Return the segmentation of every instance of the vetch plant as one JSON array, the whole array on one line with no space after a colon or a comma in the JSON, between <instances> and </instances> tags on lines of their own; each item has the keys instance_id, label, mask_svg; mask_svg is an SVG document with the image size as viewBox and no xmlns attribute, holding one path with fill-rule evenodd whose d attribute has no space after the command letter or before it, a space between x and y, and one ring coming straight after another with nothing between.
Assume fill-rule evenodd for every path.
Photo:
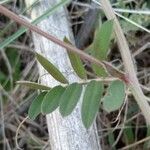
<instances>
[{"instance_id":1,"label":"vetch plant","mask_svg":"<svg viewBox=\"0 0 150 150\"><path fill-rule=\"evenodd\" d=\"M95 80L93 79L87 83L87 82L89 80L83 80L86 82L68 84L68 83L65 79L66 83L65 85L64 83L63 76L52 64L48 62L48 60L39 54L37 55L37 59L38 61L40 57L40 62L46 70L47 67L49 72L52 76L51 71L55 72L54 78L63 83L63 85L56 86L53 88L47 87L39 84L26 81L19 81L16 83L31 87L36 86L33 88L38 89L42 91L40 93L33 101L33 102L30 107L29 110L28 114L31 119L35 119L38 114L41 113L45 115L50 113L52 112L57 108L59 108L59 110L63 117L64 117L70 114L73 110L77 104L80 97L84 85L85 89L84 96L83 96L81 112L83 124L84 124L86 128L90 127L98 112L101 103L103 103L102 108L108 112L111 112L116 110L120 108L123 103L125 96L125 86L124 82L118 79L118 80L110 82L109 86L105 92L104 87L104 82L102 81ZM102 95L105 93L106 91L106 95ZM85 86L85 84L87 84L86 87ZM47 64L44 63L46 62Z\"/></svg>"},{"instance_id":2,"label":"vetch plant","mask_svg":"<svg viewBox=\"0 0 150 150\"><path fill-rule=\"evenodd\" d=\"M40 54L35 54L38 61L45 69L52 76L62 84L59 85L52 88L42 85L28 81L19 81L16 83L31 87L32 88L41 90L40 94L34 99L29 109L28 115L30 119L35 119L40 112L45 115L50 113L54 111L54 110L58 108L60 112L63 117L70 115L76 106L80 98L84 86L85 88L84 96L82 100L81 115L82 120L84 125L87 129L92 125L92 123L96 117L97 112L98 114L99 107L101 107L108 112L111 112L119 109L123 103L125 96L125 86L124 82L118 79L109 83L109 86L105 91L104 86L104 82L97 79L88 80L87 77L86 71L80 58L77 54L69 51L68 55L73 68L78 76L84 81L80 83L74 83L70 84L60 71L49 61L44 57ZM103 25L96 30L94 39L92 45L91 51L92 55L101 60L106 60L107 58L108 50L113 27L113 20L108 20ZM98 65L92 64L92 66L94 73L100 76L108 76L107 70L103 67L100 68ZM71 45L70 41L65 37L63 41Z\"/></svg>"},{"instance_id":3,"label":"vetch plant","mask_svg":"<svg viewBox=\"0 0 150 150\"><path fill-rule=\"evenodd\" d=\"M104 67L106 72L107 73L112 76L116 78L122 82L122 85L125 83L129 88L131 91L145 118L148 125L150 124L150 120L149 118L150 112L150 108L145 95L143 93L139 85L134 68L130 52L125 38L123 34L122 30L116 17L111 6L109 1L105 0L102 0L102 7L108 19L113 19L114 23L114 31L119 47L123 60L123 61L125 68L126 73L122 73L124 72L118 70L105 60L99 60L99 58L96 58L85 53L86 52L81 51L75 47L68 43L66 43L45 32L38 27L34 25L33 25L20 17L11 12L7 9L4 7L0 5L0 12L5 15L14 20L18 23L24 26L32 31L37 33L43 36L49 40L55 43L64 48L68 51L73 53L71 54L78 54L82 59L86 59L87 60L91 63L99 66L100 67ZM59 81L63 80L63 85L66 81L66 86L70 86L66 80L65 79L63 75L60 75L60 71L51 63L49 62L54 71L58 73L56 78L52 73L53 77ZM126 88L123 86L119 86L124 89ZM119 101L119 105L116 107L120 106L120 100L116 100ZM43 63L43 61L48 62L48 60L42 60ZM89 81L84 79L85 83ZM113 89L112 86L108 90ZM46 59L42 56L41 57L42 59ZM93 70L96 75L95 69L93 69ZM114 93L109 91L108 93ZM104 97L103 101L103 103L105 99ZM108 99L108 96L105 97ZM121 98L123 97L125 96L121 96ZM97 79L94 80L97 81ZM76 83L79 84L81 83ZM116 84L111 84L114 85ZM125 94L124 92L123 95Z\"/></svg>"}]
</instances>

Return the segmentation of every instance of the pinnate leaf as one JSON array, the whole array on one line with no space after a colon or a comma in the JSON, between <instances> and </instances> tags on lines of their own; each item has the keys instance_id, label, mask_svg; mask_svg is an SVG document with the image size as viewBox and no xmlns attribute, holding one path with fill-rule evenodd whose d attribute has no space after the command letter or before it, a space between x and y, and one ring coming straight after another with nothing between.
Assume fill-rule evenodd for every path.
<instances>
[{"instance_id":1,"label":"pinnate leaf","mask_svg":"<svg viewBox=\"0 0 150 150\"><path fill-rule=\"evenodd\" d=\"M125 83L124 85L123 81L117 80L116 81L112 81L112 82L109 86L107 90L107 92L105 96L103 98L103 106L104 110L108 111L106 112L111 112L116 110L120 108L123 103L123 102L125 98Z\"/></svg>"},{"instance_id":2,"label":"pinnate leaf","mask_svg":"<svg viewBox=\"0 0 150 150\"><path fill-rule=\"evenodd\" d=\"M43 114L48 114L54 111L59 105L60 98L63 93L65 90L65 88L61 86L57 86L55 87L48 92L45 96L42 103L41 110Z\"/></svg>"},{"instance_id":3,"label":"pinnate leaf","mask_svg":"<svg viewBox=\"0 0 150 150\"><path fill-rule=\"evenodd\" d=\"M32 89L36 89L37 91L37 89L42 90L50 90L51 88L47 86L33 82L27 81L17 81L16 83L21 85L26 86Z\"/></svg>"},{"instance_id":4,"label":"pinnate leaf","mask_svg":"<svg viewBox=\"0 0 150 150\"><path fill-rule=\"evenodd\" d=\"M43 92L41 93L35 98L30 106L29 111L28 109L28 114L29 118L33 120L40 114L41 110L41 105L45 95L46 95L47 92Z\"/></svg>"},{"instance_id":5,"label":"pinnate leaf","mask_svg":"<svg viewBox=\"0 0 150 150\"><path fill-rule=\"evenodd\" d=\"M100 100L102 96L104 90L103 85L103 83L99 81L93 81L89 82L85 90L84 96L83 98L81 114L82 114L82 120L85 127L88 128L90 127L94 120L98 111L100 103Z\"/></svg>"},{"instance_id":6,"label":"pinnate leaf","mask_svg":"<svg viewBox=\"0 0 150 150\"><path fill-rule=\"evenodd\" d=\"M73 68L77 74L81 79L86 79L87 78L85 69L79 56L76 54L70 51L67 51L71 64ZM65 42L69 44L71 44L71 43L65 36L64 41Z\"/></svg>"},{"instance_id":7,"label":"pinnate leaf","mask_svg":"<svg viewBox=\"0 0 150 150\"><path fill-rule=\"evenodd\" d=\"M68 85L68 81L67 80L59 70L50 62L44 57L41 55L37 53L36 52L36 57L39 62L47 71L47 72L51 74L54 78L62 83L66 83L65 84L67 83Z\"/></svg>"},{"instance_id":8,"label":"pinnate leaf","mask_svg":"<svg viewBox=\"0 0 150 150\"><path fill-rule=\"evenodd\" d=\"M62 116L66 116L70 114L72 112L76 105L80 97L82 90L82 85L81 85L77 83L72 83L74 84L69 85L63 94L60 99L59 110Z\"/></svg>"}]
</instances>

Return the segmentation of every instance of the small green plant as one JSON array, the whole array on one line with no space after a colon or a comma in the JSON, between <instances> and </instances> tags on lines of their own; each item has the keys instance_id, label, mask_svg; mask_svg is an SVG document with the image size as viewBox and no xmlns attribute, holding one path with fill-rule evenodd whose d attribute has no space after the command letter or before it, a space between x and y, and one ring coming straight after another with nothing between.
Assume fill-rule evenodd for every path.
<instances>
[{"instance_id":1,"label":"small green plant","mask_svg":"<svg viewBox=\"0 0 150 150\"><path fill-rule=\"evenodd\" d=\"M41 55L36 53L36 57L38 61L45 69L52 76L58 81L63 84L61 84L52 88L40 84L27 81L19 81L16 83L28 86L35 89L39 89L41 91L39 95L34 99L30 107L28 112L29 118L34 119L41 113L45 115L50 113L54 111L58 107L60 112L63 117L70 115L76 106L81 96L83 88L86 88L82 99L81 116L84 126L88 129L92 124L100 107L108 112L111 112L119 109L123 103L125 96L125 86L124 82L118 79L110 82L107 89L104 88L104 82L97 79L88 80L87 77L86 71L79 56L72 52L67 52L71 63L76 73L84 82L69 84L68 80L64 76L54 65ZM113 27L113 20L107 21L100 27L96 30L93 42L91 48L91 54L96 58L100 60L107 60L107 56ZM108 76L107 72L105 68L100 68L92 63L93 70L96 75L104 77ZM71 44L67 38L64 38L64 42Z\"/></svg>"}]
</instances>

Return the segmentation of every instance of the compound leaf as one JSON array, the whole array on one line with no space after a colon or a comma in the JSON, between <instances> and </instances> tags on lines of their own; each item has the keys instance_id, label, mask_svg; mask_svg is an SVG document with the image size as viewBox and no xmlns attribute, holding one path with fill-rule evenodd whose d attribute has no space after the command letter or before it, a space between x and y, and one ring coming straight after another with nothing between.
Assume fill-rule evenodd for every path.
<instances>
[{"instance_id":1,"label":"compound leaf","mask_svg":"<svg viewBox=\"0 0 150 150\"><path fill-rule=\"evenodd\" d=\"M103 85L103 83L99 81L93 81L89 82L85 90L84 96L83 98L81 114L82 114L82 120L85 127L88 128L90 127L92 123L95 118L99 108L100 100L102 96L104 90Z\"/></svg>"}]
</instances>

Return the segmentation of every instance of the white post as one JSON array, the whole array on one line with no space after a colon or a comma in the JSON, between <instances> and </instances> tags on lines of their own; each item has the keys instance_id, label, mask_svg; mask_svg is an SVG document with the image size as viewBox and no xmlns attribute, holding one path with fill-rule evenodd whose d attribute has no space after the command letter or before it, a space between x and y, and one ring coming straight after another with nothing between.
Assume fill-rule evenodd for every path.
<instances>
[{"instance_id":1,"label":"white post","mask_svg":"<svg viewBox=\"0 0 150 150\"><path fill-rule=\"evenodd\" d=\"M49 139L52 150L100 150L99 140L98 138L96 125L95 124L87 131L84 127L81 120L81 101L79 103L71 115L67 116L69 117L62 118L58 110L54 111L53 113L46 116L47 120L47 124L49 133ZM71 66L66 50L43 37L33 32L33 40L35 49L38 53L42 53L45 56L55 65L59 68L59 69L69 81L70 83L79 81L80 80L75 73ZM73 42L74 42L71 29L70 28L69 23L67 19L67 14L64 8L61 7L52 15L37 25L41 28L41 29L53 35L62 40L66 36ZM40 16L43 12L56 4L60 2L60 0L42 0L31 10L31 18L32 20ZM53 87L59 84L54 78L49 75L44 75L46 72L40 64L39 69L42 83L51 87ZM30 0L26 0L27 6L34 2Z\"/></svg>"}]
</instances>

